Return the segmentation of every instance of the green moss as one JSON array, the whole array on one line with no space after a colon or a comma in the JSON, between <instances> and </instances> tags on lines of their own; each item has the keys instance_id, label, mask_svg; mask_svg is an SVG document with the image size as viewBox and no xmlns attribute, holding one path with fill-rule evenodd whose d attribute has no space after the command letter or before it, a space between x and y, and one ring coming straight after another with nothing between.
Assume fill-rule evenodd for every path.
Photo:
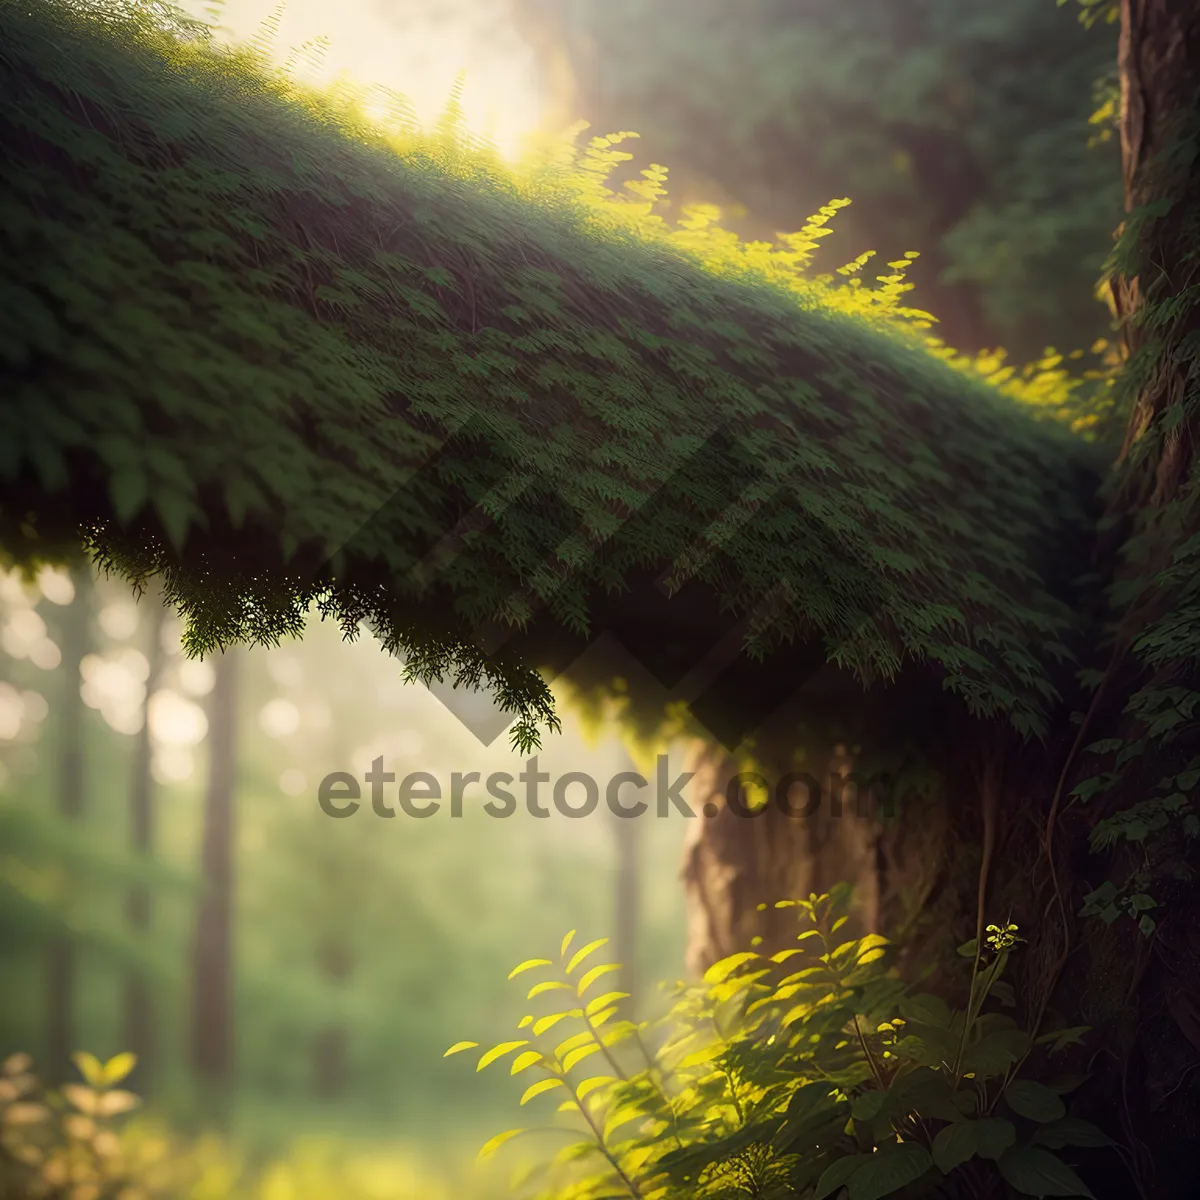
<instances>
[{"instance_id":1,"label":"green moss","mask_svg":"<svg viewBox=\"0 0 1200 1200\"><path fill-rule=\"evenodd\" d=\"M353 635L365 621L406 658L411 675L494 684L524 746L555 719L536 644L520 637L534 617L586 636L595 598L644 569L697 580L736 613L776 601L746 639L749 654L811 639L864 679L892 677L906 661L931 662L974 714L1007 716L1020 731L1040 730L1074 620L1058 572L1085 530L1092 464L1085 444L868 316L850 317L750 272L708 270L663 238L597 215L550 173L540 193L459 147L395 143L345 106L317 102L251 56L222 53L151 6L117 10L93 3L0 0L0 137L7 157L0 189L0 240L7 269L0 294L0 533L18 560L58 555L81 538L105 562L136 580L158 572L187 623L190 650L294 634L314 602Z\"/></svg>"}]
</instances>

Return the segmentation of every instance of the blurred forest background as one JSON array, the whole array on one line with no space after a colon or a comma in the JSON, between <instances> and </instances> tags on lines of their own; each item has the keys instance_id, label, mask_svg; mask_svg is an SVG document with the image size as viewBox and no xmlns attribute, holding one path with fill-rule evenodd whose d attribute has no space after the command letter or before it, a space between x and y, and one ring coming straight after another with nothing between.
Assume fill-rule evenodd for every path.
<instances>
[{"instance_id":1,"label":"blurred forest background","mask_svg":"<svg viewBox=\"0 0 1200 1200\"><path fill-rule=\"evenodd\" d=\"M508 1118L516 1080L466 1077L440 1056L455 1040L502 1041L520 1013L495 999L512 963L555 947L565 929L619 937L641 986L682 973L683 903L677 876L683 821L644 820L620 843L612 818L462 817L330 820L316 805L317 782L332 770L362 774L379 754L395 773L520 769L502 734L486 749L424 688L400 684L400 668L367 635L351 645L317 621L303 642L196 663L180 655L178 626L151 594L137 604L126 585L85 574L45 573L35 582L0 576L0 1051L29 1051L52 1078L66 1078L71 1051L139 1052L133 1087L147 1097L147 1109L183 1132L216 1131L256 1163L280 1155L299 1137L406 1146L413 1161L464 1157ZM671 204L718 203L743 236L795 229L831 197L852 197L822 261L831 268L872 247L885 258L920 250L912 302L940 316L940 336L963 351L1004 346L1016 362L1089 345L1108 334L1109 314L1094 288L1120 209L1118 153L1113 136L1116 28L1086 28L1051 0L348 0L334 8L295 0L288 11L351 47L372 48L362 73L404 90L406 61L442 99L461 66L524 105L527 125L588 119L594 133L637 130L637 166L667 164ZM551 774L588 769L601 780L630 763L612 733L590 740L572 719L540 756ZM274 7L248 0L226 6L218 18L241 37ZM373 1195L406 1195L393 1172ZM285 15L280 45L301 37ZM275 1200L300 1193L277 1182Z\"/></svg>"}]
</instances>

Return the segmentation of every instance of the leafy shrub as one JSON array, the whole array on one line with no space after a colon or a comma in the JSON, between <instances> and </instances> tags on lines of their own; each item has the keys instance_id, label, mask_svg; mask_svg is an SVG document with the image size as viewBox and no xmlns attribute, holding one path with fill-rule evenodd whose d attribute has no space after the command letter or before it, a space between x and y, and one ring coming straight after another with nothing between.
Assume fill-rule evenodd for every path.
<instances>
[{"instance_id":1,"label":"leafy shrub","mask_svg":"<svg viewBox=\"0 0 1200 1200\"><path fill-rule=\"evenodd\" d=\"M117 1086L135 1066L135 1057L127 1052L102 1063L89 1053L74 1056L83 1081L64 1084L58 1092L45 1089L31 1072L32 1060L25 1054L10 1055L0 1068L0 1196L61 1197L71 1200L91 1200L120 1195L123 1200L132 1200L141 1193L131 1190L129 1165L112 1121L138 1105L137 1096Z\"/></svg>"},{"instance_id":2,"label":"leafy shrub","mask_svg":"<svg viewBox=\"0 0 1200 1200\"><path fill-rule=\"evenodd\" d=\"M83 1079L54 1090L44 1087L33 1073L29 1055L13 1054L0 1065L0 1200L299 1200L465 1200L484 1200L495 1195L486 1179L463 1180L431 1156L414 1154L403 1147L366 1148L330 1140L300 1140L285 1154L253 1168L234 1142L211 1135L186 1140L153 1120L138 1118L118 1129L115 1119L139 1106L138 1096L118 1086L136 1063L133 1054L121 1054L103 1064L89 1053L74 1056Z\"/></svg>"},{"instance_id":3,"label":"leafy shrub","mask_svg":"<svg viewBox=\"0 0 1200 1200\"><path fill-rule=\"evenodd\" d=\"M523 961L509 978L538 973L527 999L554 1002L546 1012L522 1017L519 1037L485 1050L476 1069L509 1060L513 1076L532 1069L538 1077L521 1096L522 1106L544 1097L559 1100L558 1119L500 1133L479 1152L484 1159L515 1138L545 1133L568 1137L568 1144L524 1178L547 1195L578 1200L625 1196L818 1200L963 1195L1089 1196L1088 1188L1056 1150L1110 1145L1102 1130L1068 1114L1064 1098L1080 1080L1063 1077L1041 1084L1021 1073L1036 1046L1050 1059L1087 1032L1075 1027L1033 1038L1002 1010L1016 1003L1004 970L1019 941L1015 925L989 925L982 946L971 941L959 950L973 964L965 1011L905 983L889 960L889 944L880 935L844 938L848 889L776 906L794 908L802 923L796 946L767 958L752 950L736 954L711 967L701 985L680 985L665 1019L637 1024L621 1016L626 994L604 988L614 964L587 965L603 939L572 952L573 933L564 938L557 966L546 958ZM474 1049L477 1043L459 1042L447 1054Z\"/></svg>"}]
</instances>

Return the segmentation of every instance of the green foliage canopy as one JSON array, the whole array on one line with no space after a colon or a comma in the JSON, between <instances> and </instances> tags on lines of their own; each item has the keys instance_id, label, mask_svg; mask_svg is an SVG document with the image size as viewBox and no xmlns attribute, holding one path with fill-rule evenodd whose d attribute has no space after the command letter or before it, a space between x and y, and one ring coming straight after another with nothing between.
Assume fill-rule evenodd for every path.
<instances>
[{"instance_id":1,"label":"green foliage canopy","mask_svg":"<svg viewBox=\"0 0 1200 1200\"><path fill-rule=\"evenodd\" d=\"M366 621L417 677L492 683L526 747L555 718L534 645L513 636L537 617L582 635L595 600L643 569L701 583L729 610L752 615L745 647L754 655L795 640L823 642L829 658L866 678L891 678L907 660L932 663L975 714L1006 714L1022 732L1039 730L1073 620L1058 574L1088 522L1078 498L1091 488L1091 462L1084 444L931 355L916 340L840 314L750 274L704 269L673 246L591 215L564 179L596 174L596 159L538 173L530 188L455 142L399 147L355 106L313 98L252 55L219 52L162 6L2 0L0 241L4 254L0 491L4 545L20 559L51 556L83 538L102 560L137 581L157 572L187 623L190 650L294 634L314 602L352 634Z\"/></svg>"}]
</instances>

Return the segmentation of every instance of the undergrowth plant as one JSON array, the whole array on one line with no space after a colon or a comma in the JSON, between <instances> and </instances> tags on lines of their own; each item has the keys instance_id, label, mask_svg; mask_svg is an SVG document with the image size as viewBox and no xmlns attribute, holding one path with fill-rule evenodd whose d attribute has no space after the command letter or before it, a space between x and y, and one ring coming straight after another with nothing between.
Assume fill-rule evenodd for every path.
<instances>
[{"instance_id":1,"label":"undergrowth plant","mask_svg":"<svg viewBox=\"0 0 1200 1200\"><path fill-rule=\"evenodd\" d=\"M73 1056L83 1081L69 1082L56 1091L44 1087L32 1071L32 1059L26 1054L12 1054L0 1066L0 1196L94 1200L120 1195L123 1200L137 1200L143 1193L133 1187L130 1166L114 1126L115 1119L138 1106L138 1096L118 1086L135 1066L135 1056L124 1052L104 1063L87 1053Z\"/></svg>"},{"instance_id":2,"label":"undergrowth plant","mask_svg":"<svg viewBox=\"0 0 1200 1200\"><path fill-rule=\"evenodd\" d=\"M212 1133L186 1136L157 1117L144 1115L139 1097L123 1086L136 1061L132 1054L122 1053L104 1062L85 1052L73 1056L81 1078L54 1089L38 1079L31 1056L19 1052L0 1062L0 1200L331 1200L465 1200L498 1200L500 1193L490 1180L477 1177L467 1183L453 1167L404 1143L375 1144L329 1137L302 1137L264 1158L241 1141Z\"/></svg>"},{"instance_id":3,"label":"undergrowth plant","mask_svg":"<svg viewBox=\"0 0 1200 1200\"><path fill-rule=\"evenodd\" d=\"M1101 1129L1068 1113L1065 1098L1083 1078L1054 1073L1054 1058L1087 1032L1078 1026L1031 1037L1005 1010L1016 1003L1004 970L1021 941L1013 924L988 925L983 943L959 947L972 968L962 1010L905 983L891 962L889 942L880 936L847 937L848 888L777 904L800 917L796 946L766 957L751 949L717 962L698 985L679 985L665 1018L635 1024L621 1015L626 994L605 985L616 966L593 958L605 939L574 949L574 933L564 938L557 961L531 958L515 968L509 978L534 979L526 998L540 1008L521 1017L518 1036L484 1051L476 1070L508 1062L510 1074L529 1077L520 1105L557 1103L557 1113L496 1135L479 1153L485 1159L518 1137L566 1138L544 1164L520 1170L516 1179L543 1196L574 1200L701 1198L877 1200L884 1197L1090 1196L1090 1192L1060 1151L1111 1146ZM1035 1054L1046 1084L1027 1077L1023 1069ZM449 1048L447 1056L478 1048L466 1040Z\"/></svg>"}]
</instances>

